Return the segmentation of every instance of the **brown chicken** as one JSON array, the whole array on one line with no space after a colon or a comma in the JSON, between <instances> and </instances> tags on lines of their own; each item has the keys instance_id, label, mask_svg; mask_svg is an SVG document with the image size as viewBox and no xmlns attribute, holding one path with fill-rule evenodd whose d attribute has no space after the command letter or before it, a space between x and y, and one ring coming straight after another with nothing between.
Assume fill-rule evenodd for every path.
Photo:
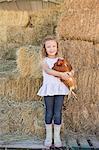
<instances>
[{"instance_id":1,"label":"brown chicken","mask_svg":"<svg viewBox=\"0 0 99 150\"><path fill-rule=\"evenodd\" d=\"M67 60L59 58L52 68L53 69L57 71L64 72L70 72L72 70L72 66L71 65ZM62 82L68 87L70 91L69 95L70 97L71 93L76 97L74 98L77 98L76 94L72 91L76 88L76 82L74 78L74 77L69 75L70 77L66 80L61 79Z\"/></svg>"}]
</instances>

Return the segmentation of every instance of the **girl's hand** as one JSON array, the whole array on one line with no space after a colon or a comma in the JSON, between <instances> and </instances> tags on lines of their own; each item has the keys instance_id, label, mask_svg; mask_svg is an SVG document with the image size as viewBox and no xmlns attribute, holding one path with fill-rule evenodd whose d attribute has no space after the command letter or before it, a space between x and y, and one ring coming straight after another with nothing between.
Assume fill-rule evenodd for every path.
<instances>
[{"instance_id":1,"label":"girl's hand","mask_svg":"<svg viewBox=\"0 0 99 150\"><path fill-rule=\"evenodd\" d=\"M65 72L71 77L75 76L74 75L74 70L69 71L71 72Z\"/></svg>"},{"instance_id":2,"label":"girl's hand","mask_svg":"<svg viewBox=\"0 0 99 150\"><path fill-rule=\"evenodd\" d=\"M62 72L60 78L64 80L66 80L71 76L67 73L69 72Z\"/></svg>"}]
</instances>

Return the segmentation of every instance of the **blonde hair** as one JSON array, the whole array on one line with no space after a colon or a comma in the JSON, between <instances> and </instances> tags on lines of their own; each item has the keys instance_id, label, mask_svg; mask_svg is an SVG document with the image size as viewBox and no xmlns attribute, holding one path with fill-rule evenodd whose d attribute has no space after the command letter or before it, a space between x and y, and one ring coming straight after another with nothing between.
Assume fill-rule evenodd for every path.
<instances>
[{"instance_id":1,"label":"blonde hair","mask_svg":"<svg viewBox=\"0 0 99 150\"><path fill-rule=\"evenodd\" d=\"M59 49L58 50L59 47L58 42L55 36L53 36L49 35L45 37L42 42L42 58L49 56L48 55L46 51L45 45L46 41L52 40L56 41L57 45L57 51L56 55L58 55Z\"/></svg>"}]
</instances>

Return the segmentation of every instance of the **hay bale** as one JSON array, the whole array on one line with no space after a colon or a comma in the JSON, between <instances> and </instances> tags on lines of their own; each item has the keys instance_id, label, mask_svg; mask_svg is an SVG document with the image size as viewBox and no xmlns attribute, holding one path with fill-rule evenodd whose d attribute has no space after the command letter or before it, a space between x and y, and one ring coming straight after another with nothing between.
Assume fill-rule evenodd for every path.
<instances>
[{"instance_id":1,"label":"hay bale","mask_svg":"<svg viewBox=\"0 0 99 150\"><path fill-rule=\"evenodd\" d=\"M62 52L64 58L68 58L70 61L75 71L75 76L77 83L77 91L78 99L76 102L72 97L70 101L67 101L67 99L65 99L64 106L64 114L63 112L64 120L64 128L65 132L66 130L74 132L76 132L84 134L95 134L99 132L99 111L98 107L99 87L99 57L98 59L99 44L94 45L92 42L76 40L64 40L66 41L60 40L60 48Z\"/></svg>"},{"instance_id":2,"label":"hay bale","mask_svg":"<svg viewBox=\"0 0 99 150\"><path fill-rule=\"evenodd\" d=\"M0 47L2 43L2 45L5 45L4 53L2 52L4 54L5 54L5 52L11 49L15 49L20 47L24 45L40 45L43 38L44 37L48 34L55 34L56 31L57 21L60 11L60 7L56 6L58 7L51 9L50 8L35 12L15 11L0 11L0 29L2 37L1 35L0 39ZM2 59L2 54L1 57ZM0 50L2 51L2 49Z\"/></svg>"},{"instance_id":3,"label":"hay bale","mask_svg":"<svg viewBox=\"0 0 99 150\"><path fill-rule=\"evenodd\" d=\"M0 45L1 45L6 42L7 42L7 27L5 26L0 26Z\"/></svg>"},{"instance_id":4,"label":"hay bale","mask_svg":"<svg viewBox=\"0 0 99 150\"><path fill-rule=\"evenodd\" d=\"M57 20L59 13L59 11L60 9L57 10L57 6L56 8L50 9L51 8L42 10L35 12L30 12L29 14L29 18L28 22L25 27L19 26L18 25L13 27L12 26L8 26L7 29L7 41L8 43L12 43L16 45L14 46L21 46L26 44L39 45L40 45L41 42L43 38L44 37L48 34L55 34L55 30L57 25Z\"/></svg>"},{"instance_id":5,"label":"hay bale","mask_svg":"<svg viewBox=\"0 0 99 150\"><path fill-rule=\"evenodd\" d=\"M77 76L77 80L78 88L77 92L78 96L78 100L77 101L72 99L73 100L67 101L65 98L64 106L64 110L63 115L64 113L64 119L65 129L85 134L94 134L97 132L99 132L99 110L98 106L99 90L99 70L95 69L89 69L91 70L86 69L82 69Z\"/></svg>"},{"instance_id":6,"label":"hay bale","mask_svg":"<svg viewBox=\"0 0 99 150\"><path fill-rule=\"evenodd\" d=\"M95 64L95 68L96 66L98 70L99 66L99 44L96 44L94 47L95 55L94 53Z\"/></svg>"},{"instance_id":7,"label":"hay bale","mask_svg":"<svg viewBox=\"0 0 99 150\"><path fill-rule=\"evenodd\" d=\"M56 30L58 19L58 18L60 15L60 8L58 5L57 7L50 9L51 8L47 9L46 9L39 11L33 13L33 11L30 15L30 25L33 29L34 34L32 35L34 35L33 38L33 45L34 43L36 44L40 44L42 40L45 36L49 34L49 35L52 34L56 34Z\"/></svg>"},{"instance_id":8,"label":"hay bale","mask_svg":"<svg viewBox=\"0 0 99 150\"><path fill-rule=\"evenodd\" d=\"M23 45L31 45L33 42L33 38L34 32L33 34L33 29L29 27L25 28L20 26L20 27L17 26L13 27L9 26L8 28L7 26L7 46L9 49L9 45L11 49L14 48L18 47L16 48L18 48Z\"/></svg>"},{"instance_id":9,"label":"hay bale","mask_svg":"<svg viewBox=\"0 0 99 150\"><path fill-rule=\"evenodd\" d=\"M0 43L0 59L2 59L2 58L5 54L7 50L6 47L6 43L2 43L1 45Z\"/></svg>"},{"instance_id":10,"label":"hay bale","mask_svg":"<svg viewBox=\"0 0 99 150\"><path fill-rule=\"evenodd\" d=\"M3 55L4 55L6 51L6 47L7 37L7 26L1 26L0 24L0 59L1 59Z\"/></svg>"},{"instance_id":11,"label":"hay bale","mask_svg":"<svg viewBox=\"0 0 99 150\"><path fill-rule=\"evenodd\" d=\"M20 47L24 45L40 45L43 38L44 37L48 34L55 34L56 30L57 22L60 11L60 7L58 5L56 8L50 9L46 9L39 11L34 12L18 11L5 11L1 10L0 13L0 31L2 36L0 38L0 47L4 46L5 45L4 51L2 48L0 48L1 54L1 58L7 54L4 54L10 50L10 49L12 50Z\"/></svg>"},{"instance_id":12,"label":"hay bale","mask_svg":"<svg viewBox=\"0 0 99 150\"><path fill-rule=\"evenodd\" d=\"M1 60L12 60L10 61L15 60L16 60L16 51L18 51L14 48L15 49L7 49L7 46L5 51L5 49L3 49L3 53L1 58L3 59Z\"/></svg>"},{"instance_id":13,"label":"hay bale","mask_svg":"<svg viewBox=\"0 0 99 150\"><path fill-rule=\"evenodd\" d=\"M37 96L37 92L39 88L39 87L41 84L41 79L37 78L39 79L35 78L35 79L32 77L20 77L18 73L15 75L7 75L9 76L2 78L1 76L0 87L0 96L4 96L8 99L11 100L23 102L24 101L29 101L40 100L40 97Z\"/></svg>"},{"instance_id":14,"label":"hay bale","mask_svg":"<svg viewBox=\"0 0 99 150\"><path fill-rule=\"evenodd\" d=\"M38 137L43 137L44 139L44 131L45 133L44 126L44 110L43 106L44 107L42 102L33 101L32 103L31 101L25 102L17 102L9 100L5 97L0 97L0 103L2 107L0 107L0 135L6 134L10 134L23 135L30 135ZM6 128L3 128L4 127Z\"/></svg>"},{"instance_id":15,"label":"hay bale","mask_svg":"<svg viewBox=\"0 0 99 150\"><path fill-rule=\"evenodd\" d=\"M39 51L40 47L30 46L26 47L21 47L17 52L17 58L16 63L17 61L17 69L11 73L8 73L4 72L6 75L7 76L3 75L1 76L0 89L0 95L6 96L9 99L17 101L37 100L41 98L37 96L37 92L39 87L41 83L41 79L42 77L41 73L40 60L40 55Z\"/></svg>"},{"instance_id":16,"label":"hay bale","mask_svg":"<svg viewBox=\"0 0 99 150\"><path fill-rule=\"evenodd\" d=\"M99 42L99 24L98 20L99 16L99 1L97 0L65 0L62 9L63 9L63 13L59 21L57 31L58 36L62 39L68 39L81 40L88 41Z\"/></svg>"},{"instance_id":17,"label":"hay bale","mask_svg":"<svg viewBox=\"0 0 99 150\"><path fill-rule=\"evenodd\" d=\"M21 42L25 42L24 41L20 42L17 42L16 39L16 33L15 29L13 33L12 31L11 37L12 35L11 41L9 41L10 32L8 32L9 27L5 26L0 26L0 36L1 34L0 39L0 59L9 59L10 58L15 59L16 52L14 51L16 51L16 47L17 47L23 43ZM19 40L21 41L19 37L18 35Z\"/></svg>"},{"instance_id":18,"label":"hay bale","mask_svg":"<svg viewBox=\"0 0 99 150\"><path fill-rule=\"evenodd\" d=\"M26 11L8 11L6 10L2 11L4 10L0 10L0 25L2 26L6 26L4 25L9 26L26 26L29 20L28 12Z\"/></svg>"},{"instance_id":19,"label":"hay bale","mask_svg":"<svg viewBox=\"0 0 99 150\"><path fill-rule=\"evenodd\" d=\"M87 68L85 69L80 70L80 71L77 76L78 82L78 90L80 94L79 97L80 95L80 101L86 102L86 104L89 100L89 103L93 103L91 102L98 104L98 100L99 94L98 89L99 91L99 70L96 69L98 68L92 69L90 67L90 70Z\"/></svg>"},{"instance_id":20,"label":"hay bale","mask_svg":"<svg viewBox=\"0 0 99 150\"><path fill-rule=\"evenodd\" d=\"M5 32L2 31L2 36L0 40L1 44L0 42L0 46L1 48L0 49L1 53L0 54L2 59L6 59L10 58L15 59L16 57L16 53L17 49L24 45L31 45L33 42L33 29L29 27L25 28L20 26L18 27L19 26L13 27L10 26L6 27L6 30L3 29ZM4 36L3 34L5 33L6 35ZM3 40L5 40L6 38L6 41ZM4 38L5 36L5 39Z\"/></svg>"},{"instance_id":21,"label":"hay bale","mask_svg":"<svg viewBox=\"0 0 99 150\"><path fill-rule=\"evenodd\" d=\"M64 40L66 41L60 40L60 49L62 53L63 57L69 59L75 71L79 71L79 69L81 69L85 67L92 68L96 66L98 62L96 62L96 56L94 50L94 46L92 42L83 41L77 40Z\"/></svg>"},{"instance_id":22,"label":"hay bale","mask_svg":"<svg viewBox=\"0 0 99 150\"><path fill-rule=\"evenodd\" d=\"M33 46L29 46L31 47L21 47L17 52L17 61L16 59L17 63L17 67L20 72L20 74L22 77L31 76L35 78L40 78L41 76L41 69L40 62L41 58L40 51L36 51Z\"/></svg>"},{"instance_id":23,"label":"hay bale","mask_svg":"<svg viewBox=\"0 0 99 150\"><path fill-rule=\"evenodd\" d=\"M5 134L9 132L8 119L9 106L5 99L6 98L1 98L0 96L0 135Z\"/></svg>"}]
</instances>

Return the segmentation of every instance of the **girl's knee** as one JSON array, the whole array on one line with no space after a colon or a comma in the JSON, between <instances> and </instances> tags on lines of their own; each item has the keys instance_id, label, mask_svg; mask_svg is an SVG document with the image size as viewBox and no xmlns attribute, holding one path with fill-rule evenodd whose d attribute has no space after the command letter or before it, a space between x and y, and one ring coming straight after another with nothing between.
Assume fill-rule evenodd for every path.
<instances>
[{"instance_id":1,"label":"girl's knee","mask_svg":"<svg viewBox=\"0 0 99 150\"><path fill-rule=\"evenodd\" d=\"M61 123L62 114L60 113L58 113L54 115L54 123L59 124Z\"/></svg>"},{"instance_id":2,"label":"girl's knee","mask_svg":"<svg viewBox=\"0 0 99 150\"><path fill-rule=\"evenodd\" d=\"M52 113L48 113L48 115L47 113L45 117L46 123L52 123L53 115Z\"/></svg>"}]
</instances>

